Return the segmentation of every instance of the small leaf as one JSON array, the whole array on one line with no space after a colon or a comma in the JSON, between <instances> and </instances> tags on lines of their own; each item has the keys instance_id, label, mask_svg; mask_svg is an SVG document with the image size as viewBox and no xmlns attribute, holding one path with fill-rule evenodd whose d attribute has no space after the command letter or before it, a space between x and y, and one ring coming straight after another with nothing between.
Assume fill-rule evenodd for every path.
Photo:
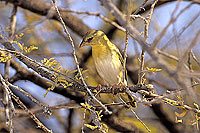
<instances>
[{"instance_id":1,"label":"small leaf","mask_svg":"<svg viewBox=\"0 0 200 133\"><path fill-rule=\"evenodd\" d=\"M23 50L23 44L17 43L19 48L22 50Z\"/></svg>"},{"instance_id":2,"label":"small leaf","mask_svg":"<svg viewBox=\"0 0 200 133\"><path fill-rule=\"evenodd\" d=\"M85 124L83 125L91 129L92 130L94 130L98 128L98 126L94 126L87 124Z\"/></svg>"},{"instance_id":3,"label":"small leaf","mask_svg":"<svg viewBox=\"0 0 200 133\"><path fill-rule=\"evenodd\" d=\"M198 104L194 103L194 105L198 110L199 108Z\"/></svg>"},{"instance_id":4,"label":"small leaf","mask_svg":"<svg viewBox=\"0 0 200 133\"><path fill-rule=\"evenodd\" d=\"M147 67L147 70L153 73L156 72L161 71L163 69L151 68Z\"/></svg>"},{"instance_id":5,"label":"small leaf","mask_svg":"<svg viewBox=\"0 0 200 133\"><path fill-rule=\"evenodd\" d=\"M6 31L10 31L11 29L9 25L7 28L6 26Z\"/></svg>"},{"instance_id":6,"label":"small leaf","mask_svg":"<svg viewBox=\"0 0 200 133\"><path fill-rule=\"evenodd\" d=\"M97 92L96 88L94 91L93 89L93 93L97 93Z\"/></svg>"},{"instance_id":7,"label":"small leaf","mask_svg":"<svg viewBox=\"0 0 200 133\"><path fill-rule=\"evenodd\" d=\"M142 32L138 35L142 36L144 33L145 32Z\"/></svg>"}]
</instances>

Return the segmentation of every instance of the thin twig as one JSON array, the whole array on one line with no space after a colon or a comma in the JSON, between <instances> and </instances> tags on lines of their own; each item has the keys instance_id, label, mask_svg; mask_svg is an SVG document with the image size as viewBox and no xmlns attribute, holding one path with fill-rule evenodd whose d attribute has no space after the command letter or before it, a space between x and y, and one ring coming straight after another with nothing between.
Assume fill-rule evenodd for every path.
<instances>
[{"instance_id":1,"label":"thin twig","mask_svg":"<svg viewBox=\"0 0 200 133\"><path fill-rule=\"evenodd\" d=\"M30 98L33 102L42 107L44 111L48 113L50 116L51 114L51 113L47 105L44 104L39 101L35 98L29 93L22 89L17 86L14 85L8 82L7 83L8 85L13 88L20 91L21 92L26 96Z\"/></svg>"},{"instance_id":2,"label":"thin twig","mask_svg":"<svg viewBox=\"0 0 200 133\"><path fill-rule=\"evenodd\" d=\"M9 34L10 40L14 40L13 39L15 33L16 27L15 29L16 25L16 18L17 10L17 6L16 5L12 5L14 6L12 11L12 15L10 20L11 22L10 26L11 30Z\"/></svg>"},{"instance_id":3,"label":"thin twig","mask_svg":"<svg viewBox=\"0 0 200 133\"><path fill-rule=\"evenodd\" d=\"M140 15L131 15L131 18L134 19L139 18L145 22L145 25L147 23L147 19L144 17Z\"/></svg>"},{"instance_id":4,"label":"thin twig","mask_svg":"<svg viewBox=\"0 0 200 133\"><path fill-rule=\"evenodd\" d=\"M144 32L145 40L146 41L148 37L148 32L149 26L153 13L155 6L158 1L159 0L154 0L154 2L151 6L151 9L147 17L146 16L147 23L145 24L145 28Z\"/></svg>"},{"instance_id":5,"label":"thin twig","mask_svg":"<svg viewBox=\"0 0 200 133\"><path fill-rule=\"evenodd\" d=\"M199 66L200 68L200 63L197 59L194 53L193 52L192 50L191 53L192 57Z\"/></svg>"},{"instance_id":6,"label":"thin twig","mask_svg":"<svg viewBox=\"0 0 200 133\"><path fill-rule=\"evenodd\" d=\"M142 124L148 131L150 133L151 131L146 125L139 117L133 109L131 107L131 112L135 115L136 119L140 121L141 124L142 122Z\"/></svg>"},{"instance_id":7,"label":"thin twig","mask_svg":"<svg viewBox=\"0 0 200 133\"><path fill-rule=\"evenodd\" d=\"M155 0L151 7L151 9L148 15L145 20L146 20L145 22L144 35L144 39L146 43L148 36L149 23L150 25L151 17L152 17L155 6L158 1L159 0ZM144 61L145 51L143 48L142 50L140 62L140 67L138 75L138 84L143 84L143 81L142 81L144 74L143 75L144 65Z\"/></svg>"},{"instance_id":8,"label":"thin twig","mask_svg":"<svg viewBox=\"0 0 200 133\"><path fill-rule=\"evenodd\" d=\"M9 89L9 88L6 83L6 82L3 78L1 74L0 75L0 80L3 86L4 91L5 93L6 107L6 116L8 120L9 124L8 123L10 130L10 132L13 132L12 119L13 115L15 115L15 109L12 101L11 96Z\"/></svg>"},{"instance_id":9,"label":"thin twig","mask_svg":"<svg viewBox=\"0 0 200 133\"><path fill-rule=\"evenodd\" d=\"M124 104L124 105L130 108L131 112L135 115L136 119L138 119L147 130L148 132L152 132L151 131L142 121L137 115L135 112L134 110L133 112L133 107L128 105L122 98L119 94L118 96L119 98Z\"/></svg>"},{"instance_id":10,"label":"thin twig","mask_svg":"<svg viewBox=\"0 0 200 133\"><path fill-rule=\"evenodd\" d=\"M39 74L44 77L54 82L54 79L56 79L55 75L54 75L43 69L41 68L45 68L50 71L54 72L67 78L74 82L81 84L79 82L68 76L68 75L57 71L42 64L32 59L25 55L20 52L16 51L17 50L1 49L0 47L0 51L4 51L14 54L16 54L16 57L20 59L23 63L27 65L27 67L30 67L31 68ZM16 49L11 45L12 44L8 42L7 44L4 44L6 48L8 45L8 47L12 46L11 47L10 49Z\"/></svg>"},{"instance_id":11,"label":"thin twig","mask_svg":"<svg viewBox=\"0 0 200 133\"><path fill-rule=\"evenodd\" d=\"M7 95L11 95L8 92L8 91L4 91L5 95L5 99L7 104L6 105L6 116L8 120L9 129L10 133L13 133L14 131L13 122L13 118L14 112L10 111L15 108L14 107L14 106L11 99L9 98L12 97ZM13 8L10 20L10 26L9 39L13 40L12 39L15 33L16 26L16 22L17 6L15 5L13 5ZM10 72L10 59L11 55L9 52L8 56L8 60L6 61L5 68L5 82L7 82L9 78ZM9 88L5 89L7 90ZM13 107L10 107L11 106Z\"/></svg>"},{"instance_id":12,"label":"thin twig","mask_svg":"<svg viewBox=\"0 0 200 133\"><path fill-rule=\"evenodd\" d=\"M7 122L6 122L9 127L9 129L10 133L13 133L14 132L13 121L13 115L14 115L10 108L9 104L14 104L9 102L13 102L9 100L9 95L8 97L9 93L6 92L8 91L4 91L4 95L6 104L6 116ZM7 82L9 78L10 72L10 59L11 55L9 52L8 57L10 58L6 61L5 66L5 82Z\"/></svg>"},{"instance_id":13,"label":"thin twig","mask_svg":"<svg viewBox=\"0 0 200 133\"><path fill-rule=\"evenodd\" d=\"M175 22L179 17L179 16L185 12L186 10L186 9L190 8L193 3L192 2L184 8L175 16L176 11L177 12L180 5L180 2L178 2L173 12L172 13L170 20L168 23L159 35L157 36L152 44L153 44L152 49L154 49L158 44L161 39L166 33L171 24Z\"/></svg>"},{"instance_id":14,"label":"thin twig","mask_svg":"<svg viewBox=\"0 0 200 133\"><path fill-rule=\"evenodd\" d=\"M188 51L188 60L187 60L189 71L192 73L193 72L191 60L191 52L193 50ZM190 78L191 84L192 85L194 81L193 78Z\"/></svg>"},{"instance_id":15,"label":"thin twig","mask_svg":"<svg viewBox=\"0 0 200 133\"><path fill-rule=\"evenodd\" d=\"M126 90L128 94L136 99L138 103L143 103L145 105L149 105L157 103L160 103L158 102L163 100L167 103L174 103L173 104L173 106L177 106L178 108L180 106L186 109L187 110L197 113L200 113L200 110L195 108L193 108L188 105L181 103L183 102L177 101L169 98L167 97L172 96L177 95L177 94L179 91L180 90L176 91L168 91L166 94L162 95L155 94L144 90L142 90L139 92L140 94L149 96L154 97L154 99L150 101L147 101L143 99L143 100L139 97L135 96L131 91L127 89L128 90ZM172 104L169 104L171 105L172 105Z\"/></svg>"},{"instance_id":16,"label":"thin twig","mask_svg":"<svg viewBox=\"0 0 200 133\"><path fill-rule=\"evenodd\" d=\"M124 55L123 68L123 83L128 82L124 80L126 80L126 65L127 53L128 39L128 31L126 31L126 38L124 51Z\"/></svg>"},{"instance_id":17,"label":"thin twig","mask_svg":"<svg viewBox=\"0 0 200 133\"><path fill-rule=\"evenodd\" d=\"M157 50L158 54L162 55L170 59L172 59L178 62L179 62L179 58L178 58L175 56L166 52L162 51L158 49ZM184 63L184 67L188 70L189 70L188 66Z\"/></svg>"},{"instance_id":18,"label":"thin twig","mask_svg":"<svg viewBox=\"0 0 200 133\"><path fill-rule=\"evenodd\" d=\"M83 108L86 109L85 107L75 104L68 103L66 104L62 104L53 106L49 106L50 109L53 110L68 109L79 109ZM126 104L122 102L117 102L119 103L109 103L104 105L108 107L115 106L123 106ZM29 113L21 109L16 109L16 115L20 116L22 115L26 115ZM43 113L43 109L41 108L36 108L29 110L35 114ZM0 107L0 111L4 112L5 110L5 109ZM94 107L101 108L101 106L99 105L94 105ZM126 102L127 106L130 102Z\"/></svg>"},{"instance_id":19,"label":"thin twig","mask_svg":"<svg viewBox=\"0 0 200 133\"><path fill-rule=\"evenodd\" d=\"M45 125L44 126L42 122L40 122L40 120L36 117L34 113L29 110L21 101L20 99L11 92L11 90L9 90L10 93L12 97L19 106L21 108L29 114L30 118L32 118L34 120L38 127L39 128L43 129L45 132L52 133L52 130L49 130Z\"/></svg>"},{"instance_id":20,"label":"thin twig","mask_svg":"<svg viewBox=\"0 0 200 133\"><path fill-rule=\"evenodd\" d=\"M104 16L99 13L95 13L89 12L85 11L87 12L83 11L78 11L67 9L61 9L61 11L72 12L72 13L81 14L85 14L99 17L100 18L104 21L112 25L118 29L124 32L127 31L125 29L115 22Z\"/></svg>"},{"instance_id":21,"label":"thin twig","mask_svg":"<svg viewBox=\"0 0 200 133\"><path fill-rule=\"evenodd\" d=\"M186 57L189 51L191 51L194 46L197 45L199 38L200 34L200 30L198 30L197 33L196 33L194 38L192 42L191 43L191 44L187 49L183 55L179 60L179 64L177 65L176 70L177 72L181 70L182 66L183 66L184 60Z\"/></svg>"},{"instance_id":22,"label":"thin twig","mask_svg":"<svg viewBox=\"0 0 200 133\"><path fill-rule=\"evenodd\" d=\"M35 26L40 24L44 22L44 21L49 19L53 17L53 13L54 9L52 6L48 11L47 15L46 16L41 18L40 20L36 21L32 22L34 23L28 24L17 31L16 30L16 34L18 34L22 32L24 32L35 27Z\"/></svg>"},{"instance_id":23,"label":"thin twig","mask_svg":"<svg viewBox=\"0 0 200 133\"><path fill-rule=\"evenodd\" d=\"M126 38L125 43L124 54L123 69L123 83L128 82L124 80L126 80L126 64L127 54L128 40L128 31L126 27ZM131 7L132 2L133 1L129 0L127 2L127 15L126 20L127 18L127 24L131 23L130 22L130 17L131 11L132 5Z\"/></svg>"},{"instance_id":24,"label":"thin twig","mask_svg":"<svg viewBox=\"0 0 200 133\"><path fill-rule=\"evenodd\" d=\"M84 107L83 120L81 130L82 133L84 133L84 128L86 115L86 109Z\"/></svg>"},{"instance_id":25,"label":"thin twig","mask_svg":"<svg viewBox=\"0 0 200 133\"><path fill-rule=\"evenodd\" d=\"M183 27L177 36L177 38L181 38L180 37L186 30L187 29L192 25L195 20L197 20L197 19L200 15L200 10L187 25ZM171 42L175 39L174 35L171 39L169 39L167 43L163 45L164 46L160 49L163 51L169 46L171 45L169 44L174 44L169 42Z\"/></svg>"},{"instance_id":26,"label":"thin twig","mask_svg":"<svg viewBox=\"0 0 200 133\"><path fill-rule=\"evenodd\" d=\"M141 6L136 9L132 14L133 15L137 15L139 11L140 12L142 10L146 11L145 10L145 8L144 8L146 5L148 1L149 0L144 0L144 1Z\"/></svg>"}]
</instances>

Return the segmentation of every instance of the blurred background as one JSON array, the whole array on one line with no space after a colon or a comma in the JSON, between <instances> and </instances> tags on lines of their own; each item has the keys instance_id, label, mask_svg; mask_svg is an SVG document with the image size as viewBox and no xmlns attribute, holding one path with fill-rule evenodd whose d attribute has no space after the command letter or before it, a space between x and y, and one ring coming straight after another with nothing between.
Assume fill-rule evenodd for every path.
<instances>
[{"instance_id":1,"label":"blurred background","mask_svg":"<svg viewBox=\"0 0 200 133\"><path fill-rule=\"evenodd\" d=\"M26 54L31 58L39 62L45 58L53 58L61 64L63 70L68 71L76 70L76 66L72 54L72 48L68 38L64 32L61 24L57 21L39 11L29 8L20 6L17 8L16 21L16 30L15 34L23 33L24 35L20 41L26 46L36 45L38 49ZM89 86L96 86L99 84L103 84L102 80L97 73L91 55L91 47L78 48L86 29L85 26L89 29L103 30L111 41L123 52L125 44L125 33L101 19L100 17L93 15L89 15L86 13L76 13L76 11L83 12L99 13L113 21L118 23L114 16L97 0L60 0L56 3L63 11L80 20L85 25L82 32L77 32L71 25L66 25L72 37L75 44L76 52L80 65L83 70L87 70L84 76ZM196 33L200 28L200 7L198 2L193 4L181 14L181 16L168 28L167 32L158 44L158 48L178 58L182 57L186 49L187 49ZM195 115L189 112L185 115L182 123L176 123L174 112L182 112L175 107L162 103L164 104L156 104L150 107L139 103L135 111L139 117L149 128L153 132L183 132L197 131L195 126L191 126ZM35 114L45 125L56 133L75 132L81 132L81 128L83 120L83 115L84 109L60 109L52 110L52 116L47 115L41 111ZM178 1L172 0L163 0L158 2L154 10L149 29L149 35L146 43L151 44L169 22L172 16L173 10L177 14L192 1L182 1L176 10ZM45 98L43 98L47 88L34 83L27 79L18 79L14 84L27 91L34 97L40 101L50 106L63 105L70 103L77 103L77 101L65 95L58 92L49 92ZM141 47L135 40L130 37L129 39L127 64L128 76L128 81L129 85L133 85L137 83L137 77L139 66L139 60L141 51ZM154 85L158 94L162 94L169 90L179 89L179 86L163 71L152 74L146 74L146 82ZM42 132L30 118L25 114L21 113L14 117L14 127L17 132ZM6 28L10 26L10 19L13 8L13 2L10 3L11 0L0 0L0 23L1 33L8 34ZM112 107L118 111L117 117L125 122L134 124L137 128L137 132L148 132L131 112L121 106L117 107ZM41 108L20 92L14 89L12 90L30 110ZM119 99L111 94L102 94L99 99L104 103L111 103ZM139 32L144 32L144 22L138 18L130 22ZM8 132L5 122L5 112L0 110L0 132ZM116 6L124 13L126 13L127 7L126 0L113 0ZM145 56L145 67L157 67L147 53ZM133 12L144 2L141 0L133 0L131 12ZM193 52L199 61L200 57L200 42L193 48ZM165 57L164 58L172 67L176 67L177 61ZM145 17L149 12L150 7L146 7L145 10L141 10L138 14ZM192 59L192 67L194 71L199 72L200 68ZM0 72L3 76L5 72L5 63L0 63ZM90 113L86 113L85 123L91 123ZM114 128L104 121L111 132L121 131ZM16 70L10 67L10 78L16 74ZM29 69L17 59L14 59L18 62L25 68L32 72L34 71ZM196 86L195 90L199 96L200 86ZM3 99L3 91L0 87L0 98ZM77 23L80 27L81 25L74 20L66 17L73 23ZM42 0L42 3L51 3L51 0ZM188 99L183 99L186 103L191 104ZM149 0L147 5L151 5L153 1ZM0 107L3 108L3 105L0 101ZM84 93L80 93L77 95L84 95ZM41 2L37 0L35 2ZM48 5L40 4L44 6ZM18 110L20 109L16 106Z\"/></svg>"}]
</instances>

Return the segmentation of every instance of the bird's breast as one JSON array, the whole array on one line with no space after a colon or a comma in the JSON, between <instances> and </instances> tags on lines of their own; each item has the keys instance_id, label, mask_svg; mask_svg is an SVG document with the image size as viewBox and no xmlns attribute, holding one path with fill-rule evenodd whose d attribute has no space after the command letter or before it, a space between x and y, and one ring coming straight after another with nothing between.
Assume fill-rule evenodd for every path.
<instances>
[{"instance_id":1,"label":"bird's breast","mask_svg":"<svg viewBox=\"0 0 200 133\"><path fill-rule=\"evenodd\" d=\"M117 56L114 56L108 53L104 55L102 53L97 56L93 56L93 57L97 71L99 75L100 75L103 80L104 80L110 85L118 84L120 82L122 77L121 78L122 67L121 63Z\"/></svg>"}]
</instances>

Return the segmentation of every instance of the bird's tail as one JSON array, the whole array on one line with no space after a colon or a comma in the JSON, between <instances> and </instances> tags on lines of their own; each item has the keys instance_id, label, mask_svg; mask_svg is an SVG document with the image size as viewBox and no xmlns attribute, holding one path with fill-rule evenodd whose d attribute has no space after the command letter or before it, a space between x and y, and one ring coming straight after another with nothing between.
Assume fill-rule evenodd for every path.
<instances>
[{"instance_id":1,"label":"bird's tail","mask_svg":"<svg viewBox=\"0 0 200 133\"><path fill-rule=\"evenodd\" d=\"M136 100L131 96L128 94L127 93L129 101L129 105L130 105L134 108L138 107L137 106Z\"/></svg>"}]
</instances>

